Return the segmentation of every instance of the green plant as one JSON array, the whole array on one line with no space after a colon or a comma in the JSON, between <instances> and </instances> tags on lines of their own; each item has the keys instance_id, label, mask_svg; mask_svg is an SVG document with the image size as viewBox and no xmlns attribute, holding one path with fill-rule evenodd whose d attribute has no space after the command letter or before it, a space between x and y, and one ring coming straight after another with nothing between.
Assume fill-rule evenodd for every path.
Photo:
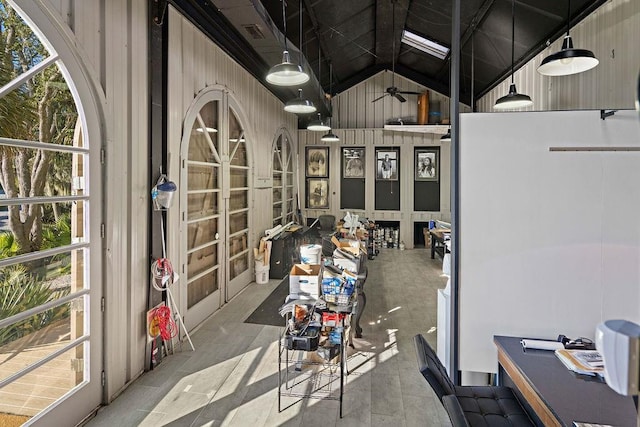
<instances>
[{"instance_id":1,"label":"green plant","mask_svg":"<svg viewBox=\"0 0 640 427\"><path fill-rule=\"evenodd\" d=\"M17 244L14 237L12 233L7 231L2 231L0 234L0 259L7 258L15 256L18 250Z\"/></svg>"},{"instance_id":2,"label":"green plant","mask_svg":"<svg viewBox=\"0 0 640 427\"><path fill-rule=\"evenodd\" d=\"M0 272L0 318L7 318L67 295L70 289L51 289L49 283L39 280L34 276L28 273L26 268L20 264L4 268ZM69 309L67 305L62 305L39 313L4 328L0 329L0 346L29 334L48 325L53 322L69 316Z\"/></svg>"}]
</instances>

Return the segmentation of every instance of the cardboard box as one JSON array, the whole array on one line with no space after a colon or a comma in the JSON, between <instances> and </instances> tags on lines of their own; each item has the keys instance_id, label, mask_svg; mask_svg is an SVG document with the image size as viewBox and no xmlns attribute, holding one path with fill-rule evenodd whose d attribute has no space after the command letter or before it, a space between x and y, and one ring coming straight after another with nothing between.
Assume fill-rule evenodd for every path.
<instances>
[{"instance_id":1,"label":"cardboard box","mask_svg":"<svg viewBox=\"0 0 640 427\"><path fill-rule=\"evenodd\" d=\"M309 264L294 264L290 271L289 278L289 294L300 299L318 299L320 295L320 290L322 279L322 270L321 265Z\"/></svg>"},{"instance_id":2,"label":"cardboard box","mask_svg":"<svg viewBox=\"0 0 640 427\"><path fill-rule=\"evenodd\" d=\"M333 263L340 268L355 274L357 274L360 272L360 268L362 264L362 260L360 256L356 256L352 258L340 258L335 251L333 258Z\"/></svg>"},{"instance_id":3,"label":"cardboard box","mask_svg":"<svg viewBox=\"0 0 640 427\"><path fill-rule=\"evenodd\" d=\"M366 255L367 251L363 243L357 240L345 240L339 241L334 235L331 239L332 243L338 248L356 255L363 253Z\"/></svg>"}]
</instances>

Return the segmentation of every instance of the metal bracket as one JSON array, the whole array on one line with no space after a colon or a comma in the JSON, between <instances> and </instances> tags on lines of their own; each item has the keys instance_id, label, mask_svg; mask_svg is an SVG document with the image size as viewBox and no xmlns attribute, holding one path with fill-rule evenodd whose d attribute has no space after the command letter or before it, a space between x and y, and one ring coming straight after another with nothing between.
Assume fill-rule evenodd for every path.
<instances>
[{"instance_id":1,"label":"metal bracket","mask_svg":"<svg viewBox=\"0 0 640 427\"><path fill-rule=\"evenodd\" d=\"M604 120L608 117L612 116L618 111L616 110L608 110L601 109L600 112L600 116L602 120Z\"/></svg>"},{"instance_id":2,"label":"metal bracket","mask_svg":"<svg viewBox=\"0 0 640 427\"><path fill-rule=\"evenodd\" d=\"M167 0L153 0L152 4L151 4L153 20L154 23L159 26L162 26L164 21L164 17L166 13L168 2Z\"/></svg>"}]
</instances>

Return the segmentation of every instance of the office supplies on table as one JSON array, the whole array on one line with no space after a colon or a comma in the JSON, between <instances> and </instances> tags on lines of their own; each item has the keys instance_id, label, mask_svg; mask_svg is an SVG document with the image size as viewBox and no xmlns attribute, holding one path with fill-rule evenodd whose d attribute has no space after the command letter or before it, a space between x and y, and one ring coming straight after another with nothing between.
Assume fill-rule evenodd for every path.
<instances>
[{"instance_id":1,"label":"office supplies on table","mask_svg":"<svg viewBox=\"0 0 640 427\"><path fill-rule=\"evenodd\" d=\"M582 350L560 349L555 351L556 355L565 366L572 371L582 375L604 375L604 365L602 355L596 350Z\"/></svg>"},{"instance_id":2,"label":"office supplies on table","mask_svg":"<svg viewBox=\"0 0 640 427\"><path fill-rule=\"evenodd\" d=\"M564 347L562 343L557 341L547 340L525 339L521 339L522 348L527 349L552 350L563 349Z\"/></svg>"}]
</instances>

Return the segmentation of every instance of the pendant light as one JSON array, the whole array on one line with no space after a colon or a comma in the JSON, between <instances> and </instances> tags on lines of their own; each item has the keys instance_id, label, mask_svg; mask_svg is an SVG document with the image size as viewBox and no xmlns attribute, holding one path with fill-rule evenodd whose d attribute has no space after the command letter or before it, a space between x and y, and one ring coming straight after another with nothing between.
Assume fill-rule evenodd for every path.
<instances>
[{"instance_id":1,"label":"pendant light","mask_svg":"<svg viewBox=\"0 0 640 427\"><path fill-rule=\"evenodd\" d=\"M316 112L316 108L311 100L303 99L302 94L302 89L298 89L299 97L294 99L287 102L284 108L285 111L297 114L307 114L311 113Z\"/></svg>"},{"instance_id":2,"label":"pendant light","mask_svg":"<svg viewBox=\"0 0 640 427\"><path fill-rule=\"evenodd\" d=\"M326 142L338 142L340 141L339 137L332 132L332 130L329 131L329 132L321 137L321 141Z\"/></svg>"},{"instance_id":3,"label":"pendant light","mask_svg":"<svg viewBox=\"0 0 640 427\"><path fill-rule=\"evenodd\" d=\"M451 140L451 128L450 126L446 134L442 135L440 139L442 143L443 142L450 142Z\"/></svg>"},{"instance_id":4,"label":"pendant light","mask_svg":"<svg viewBox=\"0 0 640 427\"><path fill-rule=\"evenodd\" d=\"M321 137L321 141L326 142L339 142L339 137L332 132L331 128L330 128L328 133L324 135ZM330 62L330 89L329 93L331 98L330 99L330 107L331 115L332 117L333 112L332 107L333 102L332 87L332 65ZM328 119L330 125L330 120L331 116Z\"/></svg>"},{"instance_id":5,"label":"pendant light","mask_svg":"<svg viewBox=\"0 0 640 427\"><path fill-rule=\"evenodd\" d=\"M570 28L570 12L571 14L570 0L568 0L567 23L567 32L564 38L561 50L546 57L539 66L537 70L540 74L550 76L562 76L580 73L596 67L600 62L590 50L582 49L575 49L569 32Z\"/></svg>"},{"instance_id":6,"label":"pendant light","mask_svg":"<svg viewBox=\"0 0 640 427\"><path fill-rule=\"evenodd\" d=\"M511 74L511 82L509 92L508 94L498 99L494 106L494 110L501 110L523 108L532 105L533 103L530 97L524 94L518 94L516 88L514 81L514 76L515 36L515 0L512 0L512 51Z\"/></svg>"},{"instance_id":7,"label":"pendant light","mask_svg":"<svg viewBox=\"0 0 640 427\"><path fill-rule=\"evenodd\" d=\"M318 111L318 119L310 122L307 126L307 130L312 131L323 132L330 131L331 127L326 123L322 119L321 113ZM318 51L318 80L320 83L321 75L321 50L319 46Z\"/></svg>"},{"instance_id":8,"label":"pendant light","mask_svg":"<svg viewBox=\"0 0 640 427\"><path fill-rule=\"evenodd\" d=\"M301 85L309 81L309 76L303 69L301 65L293 64L290 60L290 56L287 47L286 20L285 7L285 0L282 0L283 26L285 41L285 48L283 52L283 56L282 63L276 65L272 67L266 77L266 81L274 85L281 86L296 86ZM302 45L300 45L300 56L302 56ZM301 27L299 31L303 31Z\"/></svg>"},{"instance_id":9,"label":"pendant light","mask_svg":"<svg viewBox=\"0 0 640 427\"><path fill-rule=\"evenodd\" d=\"M331 127L322 120L321 113L318 113L318 119L310 122L307 127L307 130L312 131L319 131L323 132L330 131Z\"/></svg>"}]
</instances>

